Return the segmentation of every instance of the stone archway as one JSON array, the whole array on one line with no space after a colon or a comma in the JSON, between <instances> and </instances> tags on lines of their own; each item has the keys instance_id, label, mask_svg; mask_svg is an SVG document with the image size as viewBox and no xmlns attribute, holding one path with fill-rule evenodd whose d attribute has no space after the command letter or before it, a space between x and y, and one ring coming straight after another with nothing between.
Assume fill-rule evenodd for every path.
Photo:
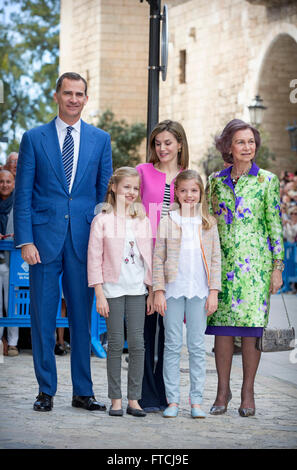
<instances>
[{"instance_id":1,"label":"stone archway","mask_svg":"<svg viewBox=\"0 0 297 470\"><path fill-rule=\"evenodd\" d=\"M297 121L297 103L290 102L290 94L292 91L290 84L293 79L297 79L297 43L295 38L288 34L284 33L279 33L273 40L267 49L263 59L258 77L257 88L257 92L264 101L267 108L265 112L262 127L269 135L269 146L276 156L276 160L273 164L272 170L279 174L281 170L286 169L296 171L297 163L297 157L296 152L291 152L289 137L286 128L288 124Z\"/></svg>"}]
</instances>

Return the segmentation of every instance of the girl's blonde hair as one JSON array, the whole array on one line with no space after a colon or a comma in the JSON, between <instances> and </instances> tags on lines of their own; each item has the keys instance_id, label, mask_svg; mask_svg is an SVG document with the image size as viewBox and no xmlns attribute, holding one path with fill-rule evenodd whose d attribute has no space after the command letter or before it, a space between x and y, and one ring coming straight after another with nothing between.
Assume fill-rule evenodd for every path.
<instances>
[{"instance_id":1,"label":"girl's blonde hair","mask_svg":"<svg viewBox=\"0 0 297 470\"><path fill-rule=\"evenodd\" d=\"M117 204L116 193L112 189L113 184L117 187L124 177L137 177L140 185L140 176L138 172L135 168L129 167L121 167L115 170L109 181L106 195L105 202L102 207L102 212L109 213L115 210ZM139 193L135 202L130 205L129 211L129 215L133 218L138 217L142 219L145 217L145 210L142 204L140 194L140 187L139 189Z\"/></svg>"},{"instance_id":2,"label":"girl's blonde hair","mask_svg":"<svg viewBox=\"0 0 297 470\"><path fill-rule=\"evenodd\" d=\"M174 195L175 207L181 207L180 203L176 195L176 191L180 183L185 180L194 180L197 184L200 190L200 211L202 219L202 223L203 229L208 230L212 227L214 223L214 219L209 213L207 200L205 196L205 191L202 179L200 175L194 170L184 170L178 174L175 180L174 187Z\"/></svg>"},{"instance_id":3,"label":"girl's blonde hair","mask_svg":"<svg viewBox=\"0 0 297 470\"><path fill-rule=\"evenodd\" d=\"M170 132L181 145L181 149L178 154L178 165L183 169L187 169L189 162L189 155L188 144L186 134L184 129L182 125L175 121L168 120L164 120L156 125L152 131L150 135L148 148L149 154L149 162L154 164L159 163L159 159L156 152L155 147L155 139L157 135L164 131Z\"/></svg>"}]
</instances>

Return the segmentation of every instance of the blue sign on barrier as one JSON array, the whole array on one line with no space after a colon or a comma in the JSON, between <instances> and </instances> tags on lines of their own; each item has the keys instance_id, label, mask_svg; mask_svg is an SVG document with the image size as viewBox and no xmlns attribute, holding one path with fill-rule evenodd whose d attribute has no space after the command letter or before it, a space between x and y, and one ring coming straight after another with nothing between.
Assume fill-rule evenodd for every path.
<instances>
[{"instance_id":1,"label":"blue sign on barrier","mask_svg":"<svg viewBox=\"0 0 297 470\"><path fill-rule=\"evenodd\" d=\"M7 317L0 318L0 326L8 326L31 327L30 310L29 274L29 265L21 258L21 250L15 248L13 241L5 240L0 240L0 251L10 251L9 278L8 307ZM100 341L100 335L106 332L106 323L104 318L99 316L96 310L96 302L95 298L92 309L91 328L91 337L92 349L95 355L102 358L106 358L106 353ZM68 327L68 318L61 318L61 300L58 309L56 323L57 327ZM61 299L62 297L62 284L60 279Z\"/></svg>"},{"instance_id":2,"label":"blue sign on barrier","mask_svg":"<svg viewBox=\"0 0 297 470\"><path fill-rule=\"evenodd\" d=\"M297 243L284 242L284 246L285 250L285 255L284 260L285 268L283 272L283 286L280 292L285 292L290 291L291 287L291 283L297 282Z\"/></svg>"}]
</instances>

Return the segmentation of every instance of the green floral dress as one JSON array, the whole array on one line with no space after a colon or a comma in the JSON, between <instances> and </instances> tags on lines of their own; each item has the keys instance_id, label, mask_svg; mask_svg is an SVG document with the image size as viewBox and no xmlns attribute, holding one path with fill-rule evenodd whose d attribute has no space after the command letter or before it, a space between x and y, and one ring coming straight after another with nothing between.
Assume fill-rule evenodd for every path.
<instances>
[{"instance_id":1,"label":"green floral dress","mask_svg":"<svg viewBox=\"0 0 297 470\"><path fill-rule=\"evenodd\" d=\"M210 211L217 219L221 245L222 259L222 290L219 294L218 310L208 318L208 326L233 327L264 327L268 324L269 306L269 288L274 259L283 259L284 253L280 208L279 183L277 176L268 171L260 169L253 163L248 175L240 178L234 188L231 178L231 167L210 176L208 194Z\"/></svg>"}]
</instances>

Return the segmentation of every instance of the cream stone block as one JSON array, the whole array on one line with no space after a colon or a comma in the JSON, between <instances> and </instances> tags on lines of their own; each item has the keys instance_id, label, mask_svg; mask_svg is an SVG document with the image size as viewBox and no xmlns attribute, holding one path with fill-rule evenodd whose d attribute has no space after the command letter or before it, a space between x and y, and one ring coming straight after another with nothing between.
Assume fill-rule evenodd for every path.
<instances>
[{"instance_id":1,"label":"cream stone block","mask_svg":"<svg viewBox=\"0 0 297 470\"><path fill-rule=\"evenodd\" d=\"M287 133L284 129L287 121L297 119L296 107L289 102L290 80L297 77L297 5L270 10L241 0L166 0L169 12L169 29L170 39L168 71L166 83L160 80L160 96L159 111L160 119L169 117L181 121L188 132L193 164L198 164L211 141L214 133L220 131L229 120L235 117L249 119L248 106L256 93L261 95L267 108L262 126L272 135L270 147L277 149L278 157L285 159L285 155L291 155ZM77 71L88 75L90 84L90 109L103 111L106 106L110 105L118 118L146 120L147 106L149 16L149 5L135 0L61 0L61 33L60 70L67 64ZM186 49L186 84L179 84L180 71L179 52ZM72 4L72 15L66 19L64 10ZM278 160L274 168L281 168Z\"/></svg>"}]
</instances>

